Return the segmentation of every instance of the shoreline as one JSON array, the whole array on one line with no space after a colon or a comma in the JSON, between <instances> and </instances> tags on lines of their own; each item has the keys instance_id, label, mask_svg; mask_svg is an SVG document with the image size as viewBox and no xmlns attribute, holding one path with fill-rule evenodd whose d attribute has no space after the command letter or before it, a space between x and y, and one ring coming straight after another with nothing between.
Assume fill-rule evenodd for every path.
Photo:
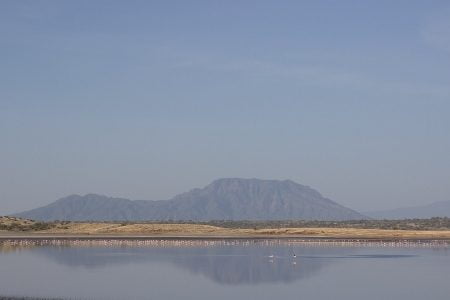
<instances>
[{"instance_id":1,"label":"shoreline","mask_svg":"<svg viewBox=\"0 0 450 300\"><path fill-rule=\"evenodd\" d=\"M6 219L5 224L0 232L0 240L11 239L117 239L318 239L351 240L450 240L450 230L413 230L364 228L334 227L298 227L256 228L224 227L200 224L160 223L135 223L131 224L107 223L76 223L72 222L51 224L47 223L35 223L29 220L18 220L23 223L13 227L11 219Z\"/></svg>"},{"instance_id":2,"label":"shoreline","mask_svg":"<svg viewBox=\"0 0 450 300\"><path fill-rule=\"evenodd\" d=\"M0 234L0 242L14 240L77 240L278 240L287 240L291 239L317 241L323 240L336 241L379 241L383 242L404 241L416 242L423 241L450 241L450 237L423 236L417 237L398 236L394 237L384 236L375 237L365 236L334 236L288 235L203 235L159 235L137 234L130 235L90 234L4 234Z\"/></svg>"}]
</instances>

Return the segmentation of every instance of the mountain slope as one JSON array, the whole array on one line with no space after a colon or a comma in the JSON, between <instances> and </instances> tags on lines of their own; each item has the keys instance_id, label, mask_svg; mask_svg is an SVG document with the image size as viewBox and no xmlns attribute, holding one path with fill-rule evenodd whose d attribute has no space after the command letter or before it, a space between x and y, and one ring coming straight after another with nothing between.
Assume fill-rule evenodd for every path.
<instances>
[{"instance_id":1,"label":"mountain slope","mask_svg":"<svg viewBox=\"0 0 450 300\"><path fill-rule=\"evenodd\" d=\"M365 214L369 216L378 219L404 219L421 218L444 217L450 217L450 201L441 201L422 206L418 206L401 208L391 210L368 212Z\"/></svg>"},{"instance_id":2,"label":"mountain slope","mask_svg":"<svg viewBox=\"0 0 450 300\"><path fill-rule=\"evenodd\" d=\"M162 201L134 201L91 194L83 196L73 195L59 200L47 206L17 214L17 216L40 220L119 220L193 220L199 221L210 220L274 220L293 219L316 220L336 220L363 219L367 217L323 197L320 193L306 186L301 185L289 180L284 181L252 179L226 178L217 180L202 189L195 189L177 196L170 200Z\"/></svg>"},{"instance_id":3,"label":"mountain slope","mask_svg":"<svg viewBox=\"0 0 450 300\"><path fill-rule=\"evenodd\" d=\"M46 206L17 214L16 216L27 217L37 220L109 220L124 220L136 218L141 212L142 205L137 201L132 201L127 199L106 197L101 195L91 194L84 195L86 196L73 195L60 199Z\"/></svg>"}]
</instances>

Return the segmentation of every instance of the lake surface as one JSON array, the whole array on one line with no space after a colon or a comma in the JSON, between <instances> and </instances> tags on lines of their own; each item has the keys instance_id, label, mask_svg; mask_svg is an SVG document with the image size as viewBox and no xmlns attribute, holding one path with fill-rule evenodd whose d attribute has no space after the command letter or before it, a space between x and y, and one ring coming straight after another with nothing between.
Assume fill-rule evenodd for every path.
<instances>
[{"instance_id":1,"label":"lake surface","mask_svg":"<svg viewBox=\"0 0 450 300\"><path fill-rule=\"evenodd\" d=\"M450 247L448 242L438 241L410 242L364 242L284 239L228 240L117 240L0 240L0 298L5 296L76 299L275 299L447 299L450 293Z\"/></svg>"}]
</instances>

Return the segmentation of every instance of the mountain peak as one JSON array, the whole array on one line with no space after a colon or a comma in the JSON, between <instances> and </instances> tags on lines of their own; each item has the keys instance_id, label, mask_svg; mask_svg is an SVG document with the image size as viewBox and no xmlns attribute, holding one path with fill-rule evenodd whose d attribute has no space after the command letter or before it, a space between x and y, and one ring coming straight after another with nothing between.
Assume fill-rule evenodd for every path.
<instances>
[{"instance_id":1,"label":"mountain peak","mask_svg":"<svg viewBox=\"0 0 450 300\"><path fill-rule=\"evenodd\" d=\"M214 181L210 183L214 185L220 184L224 184L241 183L241 184L248 183L246 184L255 183L260 183L258 184L265 183L271 183L275 184L286 183L298 184L293 181L288 179L286 180L267 179L249 178L229 177L225 177L227 178L221 178L214 180Z\"/></svg>"},{"instance_id":2,"label":"mountain peak","mask_svg":"<svg viewBox=\"0 0 450 300\"><path fill-rule=\"evenodd\" d=\"M176 196L170 200L162 201L133 201L126 199L109 197L95 194L79 195L73 195L59 200L47 206L18 214L18 216L41 220L140 220L195 220L199 221L214 220L283 220L287 219L322 220L332 220L365 219L363 215L323 197L320 193L310 187L298 184L290 180L271 180L235 178L222 178L214 181L203 188L197 188L185 193Z\"/></svg>"},{"instance_id":3,"label":"mountain peak","mask_svg":"<svg viewBox=\"0 0 450 300\"><path fill-rule=\"evenodd\" d=\"M239 188L237 187L246 188L256 187L263 188L282 189L290 187L293 187L301 189L310 189L309 187L296 183L291 180L280 180L268 179L246 178L222 178L214 181L204 188L214 187L215 188L221 187L222 188Z\"/></svg>"}]
</instances>

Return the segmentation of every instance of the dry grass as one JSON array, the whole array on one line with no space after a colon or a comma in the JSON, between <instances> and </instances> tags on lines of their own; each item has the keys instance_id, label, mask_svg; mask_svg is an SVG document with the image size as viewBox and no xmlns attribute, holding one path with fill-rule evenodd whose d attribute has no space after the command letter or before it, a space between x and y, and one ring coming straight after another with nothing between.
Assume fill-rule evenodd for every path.
<instances>
[{"instance_id":1,"label":"dry grass","mask_svg":"<svg viewBox=\"0 0 450 300\"><path fill-rule=\"evenodd\" d=\"M392 239L450 239L450 230L435 231L405 230L364 229L352 228L287 228L265 229L248 229L225 228L210 225L192 224L138 224L98 223L64 222L65 223L54 223L45 230L36 230L35 225L40 223L29 220L10 217L0 217L0 224L6 225L19 224L25 228L34 228L25 233L30 236L37 235L96 235L100 236L104 235L133 236L139 235L144 236L191 236L206 237L211 236L218 237L233 236L237 237L242 236L272 236L270 237L283 236L321 237L334 238L339 238L360 239L369 238ZM0 235L10 235L19 232L0 230Z\"/></svg>"},{"instance_id":2,"label":"dry grass","mask_svg":"<svg viewBox=\"0 0 450 300\"><path fill-rule=\"evenodd\" d=\"M65 226L67 229L60 227L53 228L49 230L41 231L41 233L64 234L115 234L122 235L132 234L147 235L170 234L178 234L195 235L226 233L229 229L206 225L184 224L134 224L124 225L113 223L71 223Z\"/></svg>"},{"instance_id":3,"label":"dry grass","mask_svg":"<svg viewBox=\"0 0 450 300\"><path fill-rule=\"evenodd\" d=\"M396 230L366 229L344 228L290 228L268 229L238 229L224 228L207 225L187 224L135 224L125 225L106 223L71 223L68 227L68 229L56 228L44 231L42 233L60 234L117 235L159 235L214 236L298 236L321 237L352 238L409 238L422 239L445 238L450 238L450 231L430 231Z\"/></svg>"},{"instance_id":4,"label":"dry grass","mask_svg":"<svg viewBox=\"0 0 450 300\"><path fill-rule=\"evenodd\" d=\"M255 230L255 233L266 235L291 235L310 236L325 237L348 238L396 238L400 239L405 238L423 239L444 238L450 238L450 231L425 231L403 230L394 230L372 229L342 228L283 228L281 229L265 229Z\"/></svg>"},{"instance_id":5,"label":"dry grass","mask_svg":"<svg viewBox=\"0 0 450 300\"><path fill-rule=\"evenodd\" d=\"M19 218L7 216L0 216L0 224L2 224L8 226L15 224L26 226L31 225L36 223L36 222L32 220Z\"/></svg>"}]
</instances>

